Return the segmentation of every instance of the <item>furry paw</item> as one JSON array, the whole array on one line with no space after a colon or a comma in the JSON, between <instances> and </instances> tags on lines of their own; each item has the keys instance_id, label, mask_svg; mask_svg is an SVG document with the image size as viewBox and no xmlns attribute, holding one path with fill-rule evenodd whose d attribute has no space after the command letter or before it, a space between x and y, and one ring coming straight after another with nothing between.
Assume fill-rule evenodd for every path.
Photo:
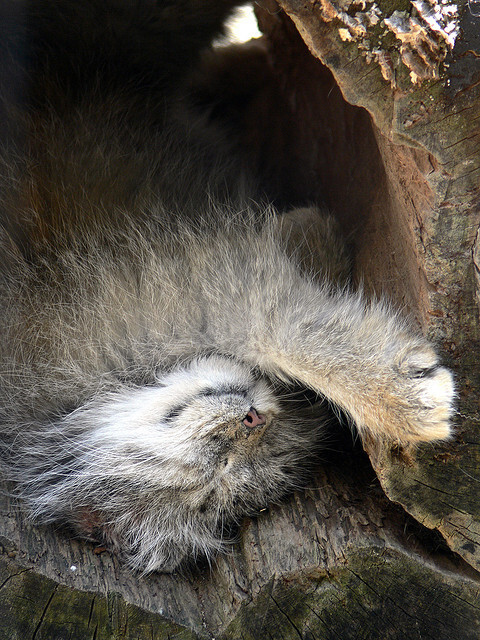
<instances>
[{"instance_id":1,"label":"furry paw","mask_svg":"<svg viewBox=\"0 0 480 640\"><path fill-rule=\"evenodd\" d=\"M401 430L397 438L411 442L442 440L449 438L452 433L450 419L453 412L453 403L455 395L453 376L451 372L438 364L438 358L433 349L427 345L418 345L406 349L402 355L398 358L396 367L398 376L404 380L399 380L402 392L396 413L403 423L399 425Z\"/></svg>"}]
</instances>

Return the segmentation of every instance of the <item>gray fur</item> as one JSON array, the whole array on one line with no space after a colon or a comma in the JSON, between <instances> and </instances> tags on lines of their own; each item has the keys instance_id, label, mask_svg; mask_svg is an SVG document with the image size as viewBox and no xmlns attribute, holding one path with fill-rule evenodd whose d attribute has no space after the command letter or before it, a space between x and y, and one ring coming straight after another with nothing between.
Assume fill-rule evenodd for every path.
<instances>
[{"instance_id":1,"label":"gray fur","mask_svg":"<svg viewBox=\"0 0 480 640\"><path fill-rule=\"evenodd\" d=\"M259 193L229 135L206 115L196 111L182 85L193 56L187 56L176 87L170 67L152 88L138 87L135 76L155 42L150 27L147 48L142 45L142 20L130 27L139 41L130 43L136 61L123 87L107 63L98 65L88 77L62 79L62 67L53 72L46 41L59 15L82 2L32 2L36 58L24 71L33 99L13 117L12 130L24 133L5 142L2 153L1 324L0 410L3 466L30 515L38 522L66 521L82 535L105 542L138 571L174 570L183 560L221 550L225 527L301 485L321 440L321 424L304 419L280 397L278 381L297 381L319 392L350 415L362 435L406 443L449 438L453 393L452 375L439 365L434 350L384 303L366 303L360 295L331 285L330 277L344 279L348 264L332 220L313 209L295 211L281 218L271 207L259 205ZM170 3L124 3L114 19L131 24L134 4L162 14L159 41L165 46ZM205 27L212 39L233 2L204 2ZM251 429L244 420L251 406L267 421ZM81 23L69 28L92 37L100 21ZM191 26L186 18L178 47L202 17L196 14ZM97 55L116 57L115 45ZM96 3L84 2L95 15Z\"/></svg>"}]
</instances>

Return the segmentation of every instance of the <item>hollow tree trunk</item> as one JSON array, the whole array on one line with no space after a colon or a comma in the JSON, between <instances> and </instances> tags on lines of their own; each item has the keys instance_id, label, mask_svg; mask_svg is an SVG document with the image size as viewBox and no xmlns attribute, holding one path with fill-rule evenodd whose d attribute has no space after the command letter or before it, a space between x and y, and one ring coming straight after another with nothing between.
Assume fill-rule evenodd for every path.
<instances>
[{"instance_id":1,"label":"hollow tree trunk","mask_svg":"<svg viewBox=\"0 0 480 640\"><path fill-rule=\"evenodd\" d=\"M294 204L323 199L351 231L356 273L368 293L386 294L408 313L439 346L447 363L456 371L459 397L455 439L445 445L408 450L386 449L365 441L367 455L354 450L329 456L306 491L244 523L238 545L214 564L183 575L132 576L112 557L50 528L36 528L25 524L16 506L4 500L0 525L0 638L71 639L275 639L440 638L477 639L480 626L480 432L480 341L478 315L480 300L480 18L475 15L475 2L441 3L420 0L410 3L292 0L263 0L256 9L261 29L266 33L270 71L262 70L253 93L244 88L241 117L246 126L245 143L256 149L259 167L269 166L279 202Z\"/></svg>"}]
</instances>

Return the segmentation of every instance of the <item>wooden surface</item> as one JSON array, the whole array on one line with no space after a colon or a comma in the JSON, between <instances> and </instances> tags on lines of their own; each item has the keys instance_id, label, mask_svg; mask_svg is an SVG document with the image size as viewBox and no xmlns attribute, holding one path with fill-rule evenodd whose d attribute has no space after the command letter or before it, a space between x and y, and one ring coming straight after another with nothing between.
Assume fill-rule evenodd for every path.
<instances>
[{"instance_id":1,"label":"wooden surface","mask_svg":"<svg viewBox=\"0 0 480 640\"><path fill-rule=\"evenodd\" d=\"M473 631L480 622L480 601L474 572L436 537L385 498L364 455L358 451L334 455L319 470L305 494L295 495L290 501L244 523L240 542L211 568L198 568L185 575L152 575L145 578L129 575L108 552L97 555L92 545L70 540L67 536L48 527L37 528L23 522L14 505L4 505L0 536L4 552L0 562L0 638L60 640L66 638L179 638L256 639L264 636L281 639L300 638L380 638L387 627L392 638L404 638L402 629L418 628L425 636L433 623L441 622L436 638L447 638L461 629L473 632L460 637L475 638ZM446 609L455 615L444 616Z\"/></svg>"},{"instance_id":2,"label":"wooden surface","mask_svg":"<svg viewBox=\"0 0 480 640\"><path fill-rule=\"evenodd\" d=\"M255 72L254 91L245 86L237 97L246 129L245 144L254 150L259 168L269 167L280 205L296 205L322 198L340 219L352 245L356 275L368 293L387 293L437 344L457 376L459 396L455 438L450 443L407 451L364 444L368 453L333 440L306 491L244 523L238 544L211 567L200 567L179 575L133 576L106 552L96 554L93 545L70 539L65 532L26 524L15 505L2 498L0 529L0 640L153 639L284 640L377 639L477 639L480 626L479 544L480 540L480 339L478 315L480 296L480 150L480 21L469 12L467 2L459 3L461 33L452 50L437 41L425 68L420 67L414 50L402 62L401 42L379 22L367 26L365 35L349 31L346 16L357 17L362 5L340 1L280 0L290 19L273 0L263 0L255 6L261 27L267 35L268 70ZM376 2L382 20L400 7L411 10L411 4ZM369 59L365 47L368 39L379 52ZM249 66L264 58L248 53ZM412 82L412 67L423 76ZM230 80L239 89L232 70Z\"/></svg>"}]
</instances>

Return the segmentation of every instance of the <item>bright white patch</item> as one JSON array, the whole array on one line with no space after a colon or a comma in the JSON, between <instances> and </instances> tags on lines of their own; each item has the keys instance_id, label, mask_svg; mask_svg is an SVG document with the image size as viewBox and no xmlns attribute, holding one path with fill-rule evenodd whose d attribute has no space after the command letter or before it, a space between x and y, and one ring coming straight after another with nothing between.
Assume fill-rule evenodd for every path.
<instances>
[{"instance_id":1,"label":"bright white patch","mask_svg":"<svg viewBox=\"0 0 480 640\"><path fill-rule=\"evenodd\" d=\"M448 0L442 0L438 1L434 0L412 0L412 4L417 10L419 14L429 26L431 30L439 34L448 43L449 47L453 49L457 37L460 29L459 24L458 9L457 5Z\"/></svg>"},{"instance_id":2,"label":"bright white patch","mask_svg":"<svg viewBox=\"0 0 480 640\"><path fill-rule=\"evenodd\" d=\"M433 375L422 380L422 392L420 397L425 406L429 408L429 423L424 425L424 428L419 431L422 440L427 440L448 439L452 433L450 419L453 412L453 402L455 395L453 379L451 372L444 368L438 368Z\"/></svg>"},{"instance_id":3,"label":"bright white patch","mask_svg":"<svg viewBox=\"0 0 480 640\"><path fill-rule=\"evenodd\" d=\"M246 6L237 8L232 17L226 24L226 35L215 42L214 46L224 46L229 44L246 42L254 38L261 37L261 33L258 28L257 22L252 4Z\"/></svg>"},{"instance_id":4,"label":"bright white patch","mask_svg":"<svg viewBox=\"0 0 480 640\"><path fill-rule=\"evenodd\" d=\"M450 371L442 367L436 370L434 374L425 378L423 382L423 392L421 396L422 401L428 406L435 408L444 406L445 411L450 415L452 410L451 404L454 397L454 390L453 377Z\"/></svg>"}]
</instances>

